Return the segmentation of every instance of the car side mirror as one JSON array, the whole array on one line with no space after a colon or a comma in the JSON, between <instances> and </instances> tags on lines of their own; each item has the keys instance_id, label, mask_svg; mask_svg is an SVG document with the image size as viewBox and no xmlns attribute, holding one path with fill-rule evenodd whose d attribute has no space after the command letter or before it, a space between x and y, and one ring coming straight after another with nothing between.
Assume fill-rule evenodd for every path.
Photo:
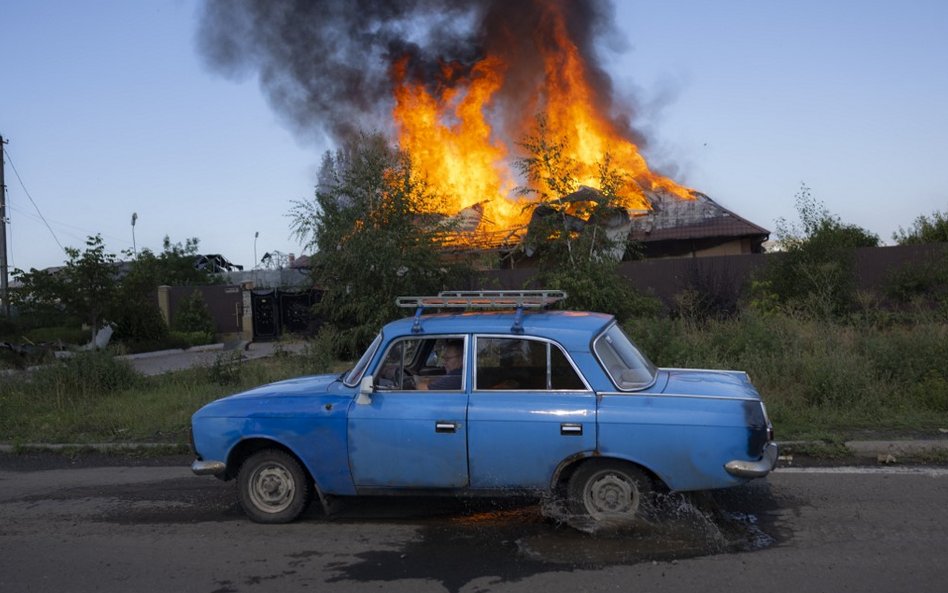
<instances>
[{"instance_id":1,"label":"car side mirror","mask_svg":"<svg viewBox=\"0 0 948 593\"><path fill-rule=\"evenodd\" d=\"M374 379L372 375L369 375L362 378L357 396L356 397L356 404L363 405L371 403L371 395L374 391Z\"/></svg>"}]
</instances>

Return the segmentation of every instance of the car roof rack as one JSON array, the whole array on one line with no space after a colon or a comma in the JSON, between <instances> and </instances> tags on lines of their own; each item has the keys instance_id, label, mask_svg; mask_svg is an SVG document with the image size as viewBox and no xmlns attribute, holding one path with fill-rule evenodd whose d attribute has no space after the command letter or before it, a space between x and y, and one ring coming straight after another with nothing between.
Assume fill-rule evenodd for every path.
<instances>
[{"instance_id":1,"label":"car roof rack","mask_svg":"<svg viewBox=\"0 0 948 593\"><path fill-rule=\"evenodd\" d=\"M401 296L396 298L396 306L403 308L415 308L419 307L440 308L485 309L542 308L563 300L567 297L566 292L559 290L485 290L481 291L442 291L436 296Z\"/></svg>"},{"instance_id":2,"label":"car roof rack","mask_svg":"<svg viewBox=\"0 0 948 593\"><path fill-rule=\"evenodd\" d=\"M513 333L522 333L522 315L524 309L541 309L567 299L567 292L560 290L483 290L479 291L442 291L436 296L401 296L396 298L396 306L403 308L416 308L415 317L412 329L412 333L422 333L421 316L426 307L444 309L515 309L516 315L512 329Z\"/></svg>"}]
</instances>

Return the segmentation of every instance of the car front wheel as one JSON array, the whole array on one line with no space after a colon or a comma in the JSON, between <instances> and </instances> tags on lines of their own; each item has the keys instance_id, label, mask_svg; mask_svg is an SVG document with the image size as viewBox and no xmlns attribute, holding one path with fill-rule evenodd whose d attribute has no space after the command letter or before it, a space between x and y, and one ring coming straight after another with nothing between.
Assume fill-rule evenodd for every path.
<instances>
[{"instance_id":1,"label":"car front wheel","mask_svg":"<svg viewBox=\"0 0 948 593\"><path fill-rule=\"evenodd\" d=\"M652 486L649 477L641 470L632 464L610 460L590 460L585 463L573 474L568 484L568 496L572 512L589 518L602 525L626 525L644 516L651 503Z\"/></svg>"},{"instance_id":2,"label":"car front wheel","mask_svg":"<svg viewBox=\"0 0 948 593\"><path fill-rule=\"evenodd\" d=\"M307 474L295 458L282 450L274 449L264 449L253 454L242 464L237 478L238 498L241 506L250 519L259 523L288 523L299 517L309 504L312 494L312 489Z\"/></svg>"}]
</instances>

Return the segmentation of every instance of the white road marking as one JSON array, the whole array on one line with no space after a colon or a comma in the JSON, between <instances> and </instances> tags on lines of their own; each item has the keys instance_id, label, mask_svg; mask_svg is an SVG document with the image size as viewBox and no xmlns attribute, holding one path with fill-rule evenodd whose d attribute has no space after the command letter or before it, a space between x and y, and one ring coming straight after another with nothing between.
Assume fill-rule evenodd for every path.
<instances>
[{"instance_id":1,"label":"white road marking","mask_svg":"<svg viewBox=\"0 0 948 593\"><path fill-rule=\"evenodd\" d=\"M861 467L847 466L845 467L782 467L774 469L775 473L821 474L860 475L918 475L932 477L948 477L948 468L936 467L906 467L902 466L886 467Z\"/></svg>"}]
</instances>

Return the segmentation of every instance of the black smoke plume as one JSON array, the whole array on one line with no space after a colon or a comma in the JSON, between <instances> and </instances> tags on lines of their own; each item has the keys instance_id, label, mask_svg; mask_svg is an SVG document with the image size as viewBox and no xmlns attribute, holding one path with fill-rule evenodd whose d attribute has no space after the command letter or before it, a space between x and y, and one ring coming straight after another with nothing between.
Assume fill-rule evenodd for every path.
<instances>
[{"instance_id":1,"label":"black smoke plume","mask_svg":"<svg viewBox=\"0 0 948 593\"><path fill-rule=\"evenodd\" d=\"M502 132L512 136L523 132L515 127L532 120L544 68L538 48L563 42L552 36L550 10L563 12L569 39L586 62L588 85L595 89L602 113L610 117L638 143L628 124L630 114L612 104L611 78L597 64L597 43L615 36L612 4L606 0L206 0L197 37L200 51L213 69L234 76L255 72L272 105L295 126L302 137L316 140L322 132L335 142L345 141L361 130L391 130L392 85L391 64L406 57L410 80L435 87L444 83L442 65L450 63L462 72L489 53L500 56L508 65L503 88L495 97L493 107Z\"/></svg>"}]
</instances>

